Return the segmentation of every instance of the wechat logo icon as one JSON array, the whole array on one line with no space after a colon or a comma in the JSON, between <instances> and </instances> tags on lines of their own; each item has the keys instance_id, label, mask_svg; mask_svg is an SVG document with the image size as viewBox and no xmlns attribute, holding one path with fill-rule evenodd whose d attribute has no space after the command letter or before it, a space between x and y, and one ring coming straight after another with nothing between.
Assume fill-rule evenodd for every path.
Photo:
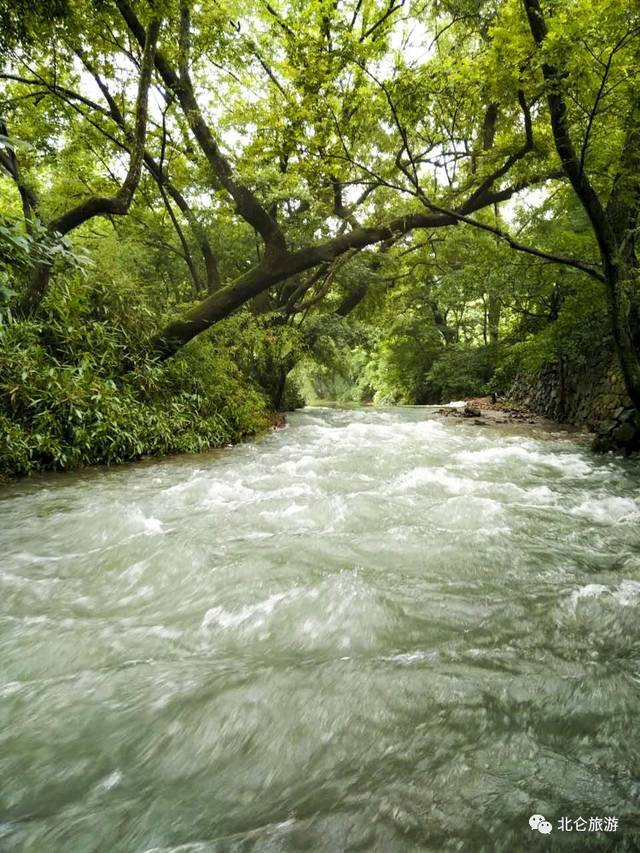
<instances>
[{"instance_id":1,"label":"wechat logo icon","mask_svg":"<svg viewBox=\"0 0 640 853\"><path fill-rule=\"evenodd\" d=\"M537 831L542 834L549 834L552 830L552 825L543 815L535 814L529 818L529 825L532 831Z\"/></svg>"}]
</instances>

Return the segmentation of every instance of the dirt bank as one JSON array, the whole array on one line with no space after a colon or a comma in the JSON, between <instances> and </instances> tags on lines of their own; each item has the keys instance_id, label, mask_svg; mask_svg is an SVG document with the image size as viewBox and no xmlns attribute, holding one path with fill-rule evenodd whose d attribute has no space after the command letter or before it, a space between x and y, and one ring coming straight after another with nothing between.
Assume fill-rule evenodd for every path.
<instances>
[{"instance_id":1,"label":"dirt bank","mask_svg":"<svg viewBox=\"0 0 640 853\"><path fill-rule=\"evenodd\" d=\"M438 417L462 424L469 424L480 427L489 427L503 431L508 434L525 436L542 439L555 439L590 444L595 434L583 428L568 424L562 424L523 409L516 409L503 402L497 401L490 397L469 398L459 403L441 408L437 413Z\"/></svg>"}]
</instances>

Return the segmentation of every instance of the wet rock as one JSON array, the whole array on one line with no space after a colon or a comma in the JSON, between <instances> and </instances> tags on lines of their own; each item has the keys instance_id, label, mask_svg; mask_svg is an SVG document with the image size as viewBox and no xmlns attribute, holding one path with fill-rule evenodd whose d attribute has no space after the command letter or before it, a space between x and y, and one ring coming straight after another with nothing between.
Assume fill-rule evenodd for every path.
<instances>
[{"instance_id":1,"label":"wet rock","mask_svg":"<svg viewBox=\"0 0 640 853\"><path fill-rule=\"evenodd\" d=\"M478 418L482 416L482 412L478 407L467 404L463 411L463 416L469 418Z\"/></svg>"},{"instance_id":2,"label":"wet rock","mask_svg":"<svg viewBox=\"0 0 640 853\"><path fill-rule=\"evenodd\" d=\"M640 413L632 407L619 407L613 417L606 420L599 428L592 447L597 452L623 452L626 456L640 450Z\"/></svg>"},{"instance_id":3,"label":"wet rock","mask_svg":"<svg viewBox=\"0 0 640 853\"><path fill-rule=\"evenodd\" d=\"M635 438L637 431L633 424L627 422L618 427L615 433L615 437L618 442L623 445L627 444Z\"/></svg>"}]
</instances>

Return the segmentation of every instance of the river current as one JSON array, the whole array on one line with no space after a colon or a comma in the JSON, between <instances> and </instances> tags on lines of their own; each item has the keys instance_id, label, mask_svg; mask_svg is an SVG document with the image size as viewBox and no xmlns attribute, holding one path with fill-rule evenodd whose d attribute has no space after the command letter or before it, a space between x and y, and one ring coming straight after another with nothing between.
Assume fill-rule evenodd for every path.
<instances>
[{"instance_id":1,"label":"river current","mask_svg":"<svg viewBox=\"0 0 640 853\"><path fill-rule=\"evenodd\" d=\"M576 444L433 420L426 409L309 409L290 415L290 425L257 441L207 454L34 479L0 487L0 850L34 853L208 853L220 851L478 851L638 849L640 798L640 465L594 454ZM620 826L610 831L562 831L560 820L615 815ZM529 828L529 815L543 814L554 829L548 836Z\"/></svg>"}]
</instances>

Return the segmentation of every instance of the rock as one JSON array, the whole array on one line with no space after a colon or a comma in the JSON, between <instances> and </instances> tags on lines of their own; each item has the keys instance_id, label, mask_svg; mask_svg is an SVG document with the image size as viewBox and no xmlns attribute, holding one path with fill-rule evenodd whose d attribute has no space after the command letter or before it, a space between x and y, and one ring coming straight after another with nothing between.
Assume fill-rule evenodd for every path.
<instances>
[{"instance_id":1,"label":"rock","mask_svg":"<svg viewBox=\"0 0 640 853\"><path fill-rule=\"evenodd\" d=\"M625 446L633 441L637 434L637 429L631 422L625 422L618 429L614 431L613 436L619 445Z\"/></svg>"},{"instance_id":2,"label":"rock","mask_svg":"<svg viewBox=\"0 0 640 853\"><path fill-rule=\"evenodd\" d=\"M482 416L482 413L480 409L476 407L470 405L466 405L463 411L464 417L472 418L471 417L477 418Z\"/></svg>"},{"instance_id":3,"label":"rock","mask_svg":"<svg viewBox=\"0 0 640 853\"><path fill-rule=\"evenodd\" d=\"M635 409L629 408L625 408L621 413L617 415L617 419L619 423L624 424L632 424L635 428L640 428L640 423L639 419L638 414Z\"/></svg>"},{"instance_id":4,"label":"rock","mask_svg":"<svg viewBox=\"0 0 640 853\"><path fill-rule=\"evenodd\" d=\"M626 456L640 449L640 416L634 408L627 406L616 410L614 417L607 420L600 426L592 447L597 452L622 451Z\"/></svg>"}]
</instances>

